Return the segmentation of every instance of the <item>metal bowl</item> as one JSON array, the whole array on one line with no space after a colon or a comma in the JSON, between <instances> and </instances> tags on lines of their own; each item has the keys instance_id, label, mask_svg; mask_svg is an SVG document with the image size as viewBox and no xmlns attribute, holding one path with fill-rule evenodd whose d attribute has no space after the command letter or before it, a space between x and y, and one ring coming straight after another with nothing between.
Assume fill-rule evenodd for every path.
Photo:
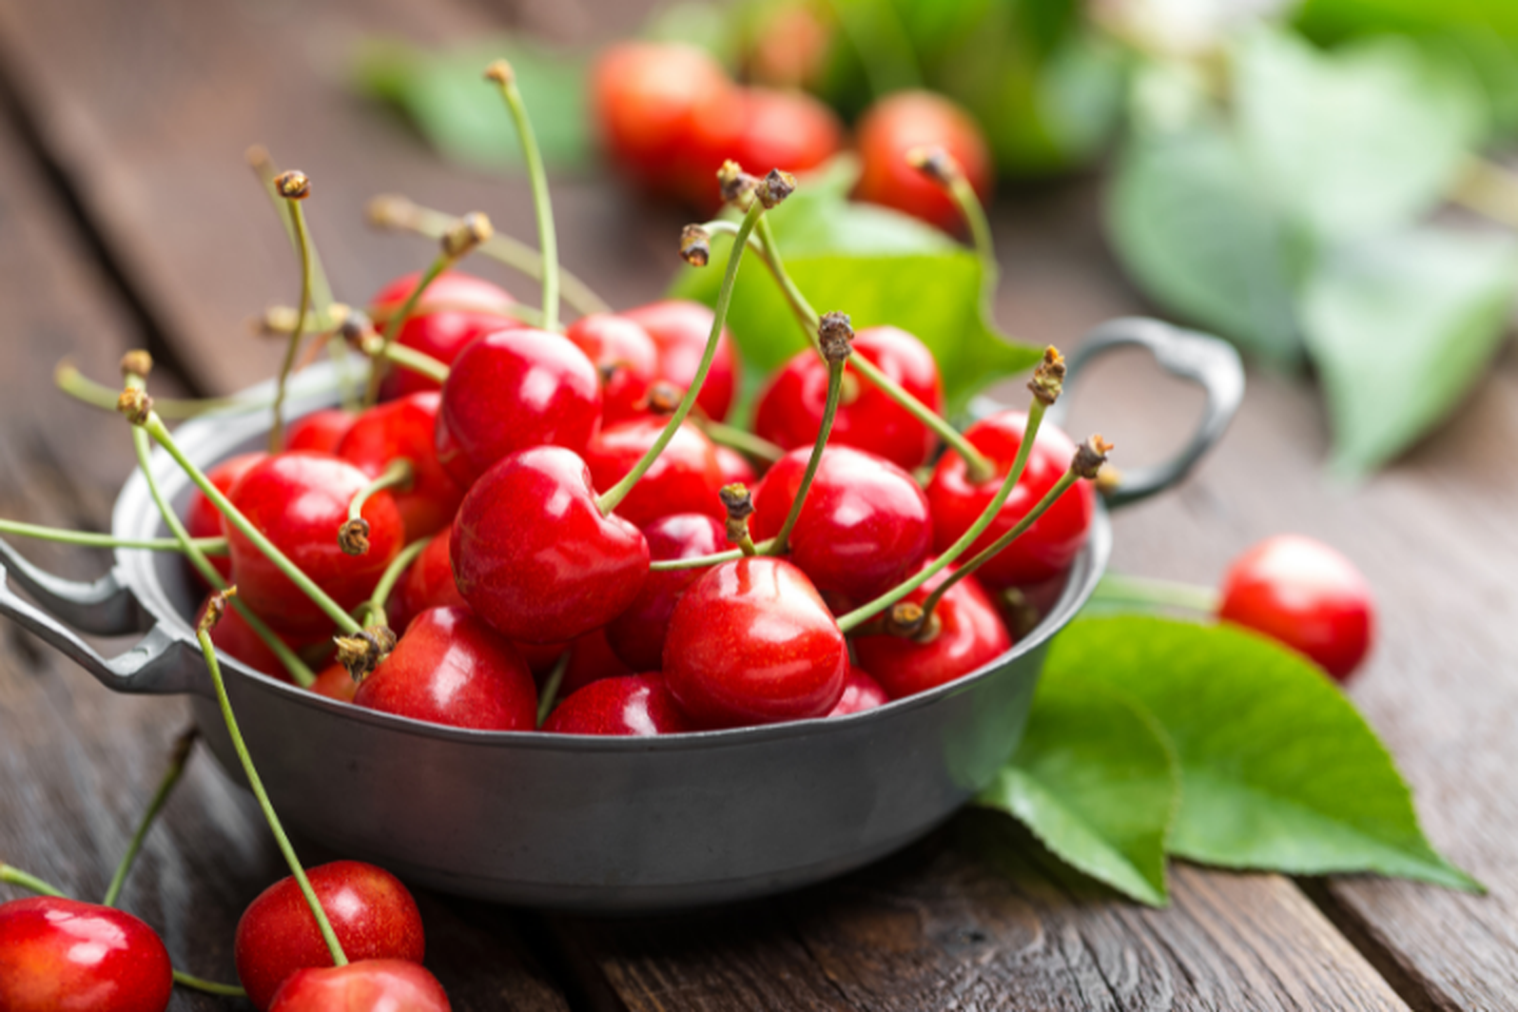
<instances>
[{"instance_id":1,"label":"metal bowl","mask_svg":"<svg viewBox=\"0 0 1518 1012\"><path fill-rule=\"evenodd\" d=\"M1037 628L997 661L937 689L849 717L652 738L608 738L462 730L369 711L321 697L225 658L229 694L261 776L287 825L347 856L376 862L415 882L452 893L530 906L597 912L644 912L718 903L780 892L843 873L894 850L931 830L985 785L1017 746L1049 643L1085 603L1104 571L1112 539L1107 510L1174 485L1220 435L1242 396L1243 374L1236 353L1218 340L1148 320L1126 319L1098 327L1071 362L1071 379L1093 355L1125 343L1150 348L1165 369L1203 385L1208 403L1200 429L1175 460L1129 477L1099 510L1058 602ZM224 769L241 779L190 624L200 595L177 554L121 549L111 572L91 585L61 580L0 545L0 610L47 640L118 692L191 694L196 718ZM176 438L201 466L264 444L268 411L253 410L202 418L182 425ZM120 537L157 537L166 533L140 473L121 489L112 529ZM291 404L301 413L333 402L331 375L312 369ZM146 633L130 651L106 660L69 628L96 634ZM162 489L182 512L192 487L161 451L152 462ZM36 604L16 595L5 581L6 568Z\"/></svg>"}]
</instances>

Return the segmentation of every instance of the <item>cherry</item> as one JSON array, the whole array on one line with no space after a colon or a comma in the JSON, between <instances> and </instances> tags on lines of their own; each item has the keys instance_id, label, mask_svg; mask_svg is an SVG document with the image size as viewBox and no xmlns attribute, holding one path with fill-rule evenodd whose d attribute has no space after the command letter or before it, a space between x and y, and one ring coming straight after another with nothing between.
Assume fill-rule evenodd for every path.
<instances>
[{"instance_id":1,"label":"cherry","mask_svg":"<svg viewBox=\"0 0 1518 1012\"><path fill-rule=\"evenodd\" d=\"M385 608L390 627L397 632L403 631L413 616L428 608L453 606L466 608L467 604L459 592L454 578L450 557L451 532L445 532L433 538L406 570L398 582Z\"/></svg>"},{"instance_id":2,"label":"cherry","mask_svg":"<svg viewBox=\"0 0 1518 1012\"><path fill-rule=\"evenodd\" d=\"M718 564L694 582L675 605L665 646L663 670L669 687L684 711L701 727L732 727L826 716L841 698L849 664L846 642L819 594L800 569L785 560L758 555Z\"/></svg>"},{"instance_id":3,"label":"cherry","mask_svg":"<svg viewBox=\"0 0 1518 1012\"><path fill-rule=\"evenodd\" d=\"M805 4L767 5L746 57L747 71L752 79L783 87L798 87L815 82L825 72L832 40L832 28L818 13Z\"/></svg>"},{"instance_id":4,"label":"cherry","mask_svg":"<svg viewBox=\"0 0 1518 1012\"><path fill-rule=\"evenodd\" d=\"M523 329L493 333L472 343L458 355L444 387L435 438L440 462L466 485L500 459L515 451L542 445L557 445L582 453L599 424L601 405L599 373L584 353L564 336L544 331Z\"/></svg>"},{"instance_id":5,"label":"cherry","mask_svg":"<svg viewBox=\"0 0 1518 1012\"><path fill-rule=\"evenodd\" d=\"M342 860L307 869L308 879L346 955L351 960L395 959L419 964L424 956L425 942L422 921L414 899L404 885L386 870L361 862ZM267 1009L282 984L299 969L333 966L333 959L295 877L286 877L267 888L245 910L237 926L233 952L238 976L252 1003L260 1010Z\"/></svg>"},{"instance_id":6,"label":"cherry","mask_svg":"<svg viewBox=\"0 0 1518 1012\"><path fill-rule=\"evenodd\" d=\"M341 663L334 663L318 673L310 689L313 693L352 704L359 684Z\"/></svg>"},{"instance_id":7,"label":"cherry","mask_svg":"<svg viewBox=\"0 0 1518 1012\"><path fill-rule=\"evenodd\" d=\"M662 662L669 621L679 596L703 573L699 568L651 571L633 602L606 626L606 638L611 648L633 671L657 671ZM713 554L727 549L724 524L706 515L685 513L668 516L655 521L642 530L653 560L674 560Z\"/></svg>"},{"instance_id":8,"label":"cherry","mask_svg":"<svg viewBox=\"0 0 1518 1012\"><path fill-rule=\"evenodd\" d=\"M889 396L846 365L844 395L837 412L830 437L830 445L846 445L872 452L910 471L926 462L938 442L931 431ZM757 406L754 427L756 434L787 449L814 443L819 433L828 384L828 366L814 351L806 350L791 358L771 379ZM933 411L942 413L943 393L937 366L929 349L913 335L894 327L871 327L856 333L852 353L865 358Z\"/></svg>"},{"instance_id":9,"label":"cherry","mask_svg":"<svg viewBox=\"0 0 1518 1012\"><path fill-rule=\"evenodd\" d=\"M285 681L290 680L287 670L272 649L258 636L236 608L228 607L222 617L210 630L210 637L218 650L256 670ZM298 652L319 642L324 642L325 636L315 640L281 637L289 648ZM206 603L203 602L197 614L197 622L204 613Z\"/></svg>"},{"instance_id":10,"label":"cherry","mask_svg":"<svg viewBox=\"0 0 1518 1012\"><path fill-rule=\"evenodd\" d=\"M658 352L658 377L682 391L688 389L694 377L710 333L714 317L713 311L700 303L684 300L666 300L625 311L620 314L641 326L653 340ZM721 332L710 370L695 403L709 418L720 421L726 418L739 382L739 367L730 332L725 325Z\"/></svg>"},{"instance_id":11,"label":"cherry","mask_svg":"<svg viewBox=\"0 0 1518 1012\"><path fill-rule=\"evenodd\" d=\"M956 161L982 202L989 198L992 182L992 163L986 143L977 123L966 111L942 95L921 91L897 92L873 104L858 123L857 142L863 169L854 195L859 199L888 206L951 231L960 225L960 212L950 197L936 184L907 163L907 152L920 146L940 147Z\"/></svg>"},{"instance_id":12,"label":"cherry","mask_svg":"<svg viewBox=\"0 0 1518 1012\"><path fill-rule=\"evenodd\" d=\"M497 634L467 608L432 608L417 614L386 659L359 686L352 701L358 706L438 724L484 730L531 730L536 726L537 690L526 664L506 639Z\"/></svg>"},{"instance_id":13,"label":"cherry","mask_svg":"<svg viewBox=\"0 0 1518 1012\"><path fill-rule=\"evenodd\" d=\"M792 560L821 591L836 591L862 600L876 597L900 582L927 553L932 543L932 526L927 499L912 477L892 463L874 455L847 447L825 446L813 482L789 540ZM801 447L788 453L770 469L754 493L753 536L761 541L779 533L798 493L813 448Z\"/></svg>"},{"instance_id":14,"label":"cherry","mask_svg":"<svg viewBox=\"0 0 1518 1012\"><path fill-rule=\"evenodd\" d=\"M540 446L507 456L483 475L467 493L453 526L451 552L458 590L483 619L510 639L541 643L565 641L606 624L632 602L648 573L648 548L640 531L621 517L603 515L595 499L589 469L576 453L558 446Z\"/></svg>"},{"instance_id":15,"label":"cherry","mask_svg":"<svg viewBox=\"0 0 1518 1012\"><path fill-rule=\"evenodd\" d=\"M722 477L722 485L741 484L751 487L758 482L759 476L754 467L743 455L732 448L718 444L715 448L718 464Z\"/></svg>"},{"instance_id":16,"label":"cherry","mask_svg":"<svg viewBox=\"0 0 1518 1012\"><path fill-rule=\"evenodd\" d=\"M338 531L347 518L350 499L369 482L367 476L353 465L330 455L299 451L269 456L247 471L228 494L232 504L300 569L348 611L367 598L403 542L403 521L389 493L382 490L369 497L360 514L369 524L369 549L364 555L350 556L338 545ZM312 635L329 631L332 620L288 579L236 527L226 524L232 561L240 596L257 615L283 632Z\"/></svg>"},{"instance_id":17,"label":"cherry","mask_svg":"<svg viewBox=\"0 0 1518 1012\"><path fill-rule=\"evenodd\" d=\"M171 960L159 936L138 918L114 908L43 895L0 904L0 1008L8 1012L162 1012L168 1007L173 985Z\"/></svg>"},{"instance_id":18,"label":"cherry","mask_svg":"<svg viewBox=\"0 0 1518 1012\"><path fill-rule=\"evenodd\" d=\"M557 706L542 728L544 732L566 734L648 736L694 731L694 727L680 709L660 675L629 675L600 679L576 691Z\"/></svg>"},{"instance_id":19,"label":"cherry","mask_svg":"<svg viewBox=\"0 0 1518 1012\"><path fill-rule=\"evenodd\" d=\"M712 442L705 434L688 422L680 426L662 453L617 507L615 512L639 528L671 514L694 512L726 516L717 492L723 487L723 473ZM584 454L596 488L609 489L628 474L660 436L667 423L663 418L644 416L606 427L592 439Z\"/></svg>"},{"instance_id":20,"label":"cherry","mask_svg":"<svg viewBox=\"0 0 1518 1012\"><path fill-rule=\"evenodd\" d=\"M831 108L804 92L761 88L735 88L722 101L705 105L692 123L682 195L702 210L715 210L723 203L716 173L729 158L743 165L802 172L820 166L842 148L844 130Z\"/></svg>"},{"instance_id":21,"label":"cherry","mask_svg":"<svg viewBox=\"0 0 1518 1012\"><path fill-rule=\"evenodd\" d=\"M396 338L397 343L416 350L450 366L463 348L476 339L495 332L524 325L501 314L500 309L515 304L515 300L502 288L485 280L460 272L450 271L440 275L428 286L415 312L406 319ZM420 279L420 271L397 278L382 288L371 301L370 312L378 319L381 332L385 330L384 316L400 310ZM381 388L382 396L388 399L419 391L439 389L436 382L412 370L391 368L386 375Z\"/></svg>"},{"instance_id":22,"label":"cherry","mask_svg":"<svg viewBox=\"0 0 1518 1012\"><path fill-rule=\"evenodd\" d=\"M395 1010L399 1012L449 1012L450 1006L444 991L433 975L420 965L402 960L368 959L340 967L310 968L299 970L289 978L274 997L270 1012L350 1012L354 1010Z\"/></svg>"},{"instance_id":23,"label":"cherry","mask_svg":"<svg viewBox=\"0 0 1518 1012\"><path fill-rule=\"evenodd\" d=\"M634 669L628 666L612 649L608 643L605 628L599 628L577 638L569 645L569 655L563 678L558 689L559 698L564 699L596 681L634 674Z\"/></svg>"},{"instance_id":24,"label":"cherry","mask_svg":"<svg viewBox=\"0 0 1518 1012\"><path fill-rule=\"evenodd\" d=\"M1363 661L1371 646L1375 625L1375 609L1369 586L1354 564L1331 547L1302 535L1278 535L1257 543L1233 561L1223 581L1218 618L1258 631L1307 656L1338 681L1345 681Z\"/></svg>"},{"instance_id":25,"label":"cherry","mask_svg":"<svg viewBox=\"0 0 1518 1012\"><path fill-rule=\"evenodd\" d=\"M225 535L221 513L197 487L192 493L185 515L184 521L187 532L193 538L221 537ZM268 455L260 451L237 455L220 462L206 472L207 478L225 495L246 472ZM232 568L230 556L206 556L224 580L231 580Z\"/></svg>"},{"instance_id":26,"label":"cherry","mask_svg":"<svg viewBox=\"0 0 1518 1012\"><path fill-rule=\"evenodd\" d=\"M838 702L827 716L832 717L844 716L883 706L890 698L878 682L874 678L859 667L851 665L846 679L844 691Z\"/></svg>"},{"instance_id":27,"label":"cherry","mask_svg":"<svg viewBox=\"0 0 1518 1012\"><path fill-rule=\"evenodd\" d=\"M970 673L1009 651L1014 644L990 597L973 576L967 576L951 586L935 606L921 640L884 634L855 637L854 650L860 664L871 673L892 700L922 692ZM903 600L918 605L955 570L950 564Z\"/></svg>"},{"instance_id":28,"label":"cherry","mask_svg":"<svg viewBox=\"0 0 1518 1012\"><path fill-rule=\"evenodd\" d=\"M581 317L566 329L565 336L579 348L596 367L602 378L602 421L608 424L638 415L647 407L647 394L658 370L658 352L651 337L636 323L625 317L602 313Z\"/></svg>"},{"instance_id":29,"label":"cherry","mask_svg":"<svg viewBox=\"0 0 1518 1012\"><path fill-rule=\"evenodd\" d=\"M995 496L1020 447L1027 416L1020 412L1002 411L978 422L965 431L965 438L995 465L997 476L978 484L970 482L964 460L952 449L941 458L926 489L935 525L934 551L943 552L971 526ZM1094 511L1094 492L1089 482L1080 481L1059 498L1024 534L975 573L984 586L994 589L1038 583L1057 576L1069 566L1084 543ZM1066 472L1076 448L1063 433L1047 422L1041 426L1025 470L997 516L971 547L966 557L989 546L1030 511Z\"/></svg>"},{"instance_id":30,"label":"cherry","mask_svg":"<svg viewBox=\"0 0 1518 1012\"><path fill-rule=\"evenodd\" d=\"M335 454L353 464L371 478L379 477L394 460L404 459L412 463L412 480L409 486L390 490L404 524L406 542L428 536L448 527L465 490L438 462L434 434L441 396L436 390L409 394L364 412L353 424L336 448Z\"/></svg>"},{"instance_id":31,"label":"cherry","mask_svg":"<svg viewBox=\"0 0 1518 1012\"><path fill-rule=\"evenodd\" d=\"M331 454L358 417L355 413L343 408L327 408L311 412L292 422L285 431L284 450L301 450Z\"/></svg>"}]
</instances>

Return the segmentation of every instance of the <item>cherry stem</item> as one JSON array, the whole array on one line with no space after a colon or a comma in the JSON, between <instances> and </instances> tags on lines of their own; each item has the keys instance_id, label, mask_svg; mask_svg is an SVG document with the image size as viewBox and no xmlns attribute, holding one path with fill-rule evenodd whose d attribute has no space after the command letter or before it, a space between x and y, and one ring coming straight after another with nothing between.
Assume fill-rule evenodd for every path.
<instances>
[{"instance_id":1,"label":"cherry stem","mask_svg":"<svg viewBox=\"0 0 1518 1012\"><path fill-rule=\"evenodd\" d=\"M711 330L696 372L682 399L659 436L626 476L598 498L597 504L603 514L609 514L615 509L663 452L691 411L710 370L727 316L748 236L762 220L765 209L762 201L755 199L748 209L738 229L738 238L729 259L715 308Z\"/></svg>"},{"instance_id":2,"label":"cherry stem","mask_svg":"<svg viewBox=\"0 0 1518 1012\"><path fill-rule=\"evenodd\" d=\"M184 551L183 545L175 538L132 539L115 537L109 534L69 530L0 519L0 533L77 546L110 549L134 549L160 551ZM223 556L228 552L227 542L224 537L192 539L196 547L205 554Z\"/></svg>"},{"instance_id":3,"label":"cherry stem","mask_svg":"<svg viewBox=\"0 0 1518 1012\"><path fill-rule=\"evenodd\" d=\"M246 991L240 986L219 983L205 980L178 970L173 970L173 979L176 984L209 994L217 996L230 997L246 997Z\"/></svg>"},{"instance_id":4,"label":"cherry stem","mask_svg":"<svg viewBox=\"0 0 1518 1012\"><path fill-rule=\"evenodd\" d=\"M378 492L393 489L403 489L413 483L414 469L410 459L398 458L389 463L384 470L356 492L350 500L347 516L349 521L361 519L363 509L369 499Z\"/></svg>"},{"instance_id":5,"label":"cherry stem","mask_svg":"<svg viewBox=\"0 0 1518 1012\"><path fill-rule=\"evenodd\" d=\"M738 428L706 419L699 419L694 424L702 430L713 443L731 448L751 457L770 463L778 461L786 452L782 447L754 434Z\"/></svg>"},{"instance_id":6,"label":"cherry stem","mask_svg":"<svg viewBox=\"0 0 1518 1012\"><path fill-rule=\"evenodd\" d=\"M351 635L362 632L362 627L248 520L182 451L156 414L150 410L141 427L167 452L221 513L226 521L235 527L277 568L317 605L343 632Z\"/></svg>"},{"instance_id":7,"label":"cherry stem","mask_svg":"<svg viewBox=\"0 0 1518 1012\"><path fill-rule=\"evenodd\" d=\"M387 371L385 364L396 338L407 319L412 315L422 295L430 284L457 259L444 251L436 257L418 280L399 310L387 321L378 354L373 356L375 360L371 369L364 404L371 406L377 403L381 383Z\"/></svg>"},{"instance_id":8,"label":"cherry stem","mask_svg":"<svg viewBox=\"0 0 1518 1012\"><path fill-rule=\"evenodd\" d=\"M269 435L269 453L278 453L282 447L284 426L283 411L289 374L294 366L311 307L313 278L312 253L300 198L287 198L286 202L300 257L301 275L301 289L295 324L290 336L277 380L273 406L273 421Z\"/></svg>"},{"instance_id":9,"label":"cherry stem","mask_svg":"<svg viewBox=\"0 0 1518 1012\"><path fill-rule=\"evenodd\" d=\"M560 284L556 233L546 172L537 140L511 68L505 60L497 60L486 70L486 78L496 82L513 120L521 145L531 187L537 223L542 262L542 307L545 331L559 330L559 292Z\"/></svg>"},{"instance_id":10,"label":"cherry stem","mask_svg":"<svg viewBox=\"0 0 1518 1012\"><path fill-rule=\"evenodd\" d=\"M110 411L116 411L120 390L100 383L84 376L70 360L64 359L55 367L54 381L60 391L88 405ZM155 399L154 406L162 418L176 420L195 417L209 412L228 409L253 409L273 404L272 398L253 400L237 397L197 399Z\"/></svg>"},{"instance_id":11,"label":"cherry stem","mask_svg":"<svg viewBox=\"0 0 1518 1012\"><path fill-rule=\"evenodd\" d=\"M906 597L929 580L967 550L993 521L1015 488L1025 469L1046 409L1045 405L1035 396L1028 412L1021 444L1012 466L995 495L974 523L945 551L911 578L877 598L839 618L838 625L843 632L849 632Z\"/></svg>"},{"instance_id":12,"label":"cherry stem","mask_svg":"<svg viewBox=\"0 0 1518 1012\"><path fill-rule=\"evenodd\" d=\"M855 370L925 425L965 460L971 480L977 482L988 480L996 473L989 460L946 420L884 373L863 355L856 355L851 357ZM768 222L760 221L757 231L762 244L763 259L781 289L814 349L821 353L817 335L820 318L786 270Z\"/></svg>"},{"instance_id":13,"label":"cherry stem","mask_svg":"<svg viewBox=\"0 0 1518 1012\"><path fill-rule=\"evenodd\" d=\"M358 607L366 622L387 625L385 607L394 587L410 564L424 551L432 539L422 538L406 546L387 566L369 599Z\"/></svg>"},{"instance_id":14,"label":"cherry stem","mask_svg":"<svg viewBox=\"0 0 1518 1012\"><path fill-rule=\"evenodd\" d=\"M1219 593L1212 588L1180 582L1113 574L1108 574L1101 579L1092 597L1092 602L1116 605L1130 605L1154 608L1170 608L1211 615L1216 614L1219 602Z\"/></svg>"},{"instance_id":15,"label":"cherry stem","mask_svg":"<svg viewBox=\"0 0 1518 1012\"><path fill-rule=\"evenodd\" d=\"M734 549L718 553L681 559L657 560L650 563L650 571L667 571L709 567L741 558L746 554L742 549ZM754 543L755 554L770 554L776 542L775 537Z\"/></svg>"},{"instance_id":16,"label":"cherry stem","mask_svg":"<svg viewBox=\"0 0 1518 1012\"><path fill-rule=\"evenodd\" d=\"M570 659L570 649L566 648L564 652L556 661L545 682L538 706L536 722L536 726L540 728L551 713L558 700L558 696Z\"/></svg>"},{"instance_id":17,"label":"cherry stem","mask_svg":"<svg viewBox=\"0 0 1518 1012\"><path fill-rule=\"evenodd\" d=\"M506 319L521 321L536 327L543 327L543 315L539 309L519 303L477 303L461 300L452 301L440 300L424 300L415 308L414 313L458 312L497 316ZM384 323L392 317L384 311L377 311L371 315L375 322Z\"/></svg>"},{"instance_id":18,"label":"cherry stem","mask_svg":"<svg viewBox=\"0 0 1518 1012\"><path fill-rule=\"evenodd\" d=\"M317 922L318 927L336 966L347 966L348 960L292 846L284 831L255 767L242 736L231 705L209 630L211 622L203 620L196 634L214 686L218 703L233 746L252 790L273 835ZM206 619L214 620L214 607L207 612Z\"/></svg>"},{"instance_id":19,"label":"cherry stem","mask_svg":"<svg viewBox=\"0 0 1518 1012\"><path fill-rule=\"evenodd\" d=\"M198 733L192 726L178 737L170 754L169 763L115 871L102 902L103 906L112 907L116 905L129 873L139 853L152 824L182 776Z\"/></svg>"},{"instance_id":20,"label":"cherry stem","mask_svg":"<svg viewBox=\"0 0 1518 1012\"><path fill-rule=\"evenodd\" d=\"M416 205L407 198L396 196L383 196L370 202L369 219L377 225L405 230L435 239L441 238L456 219L453 215ZM544 259L538 251L511 236L497 233L480 245L479 252L538 282L542 282L544 274ZM562 301L581 316L612 312L612 307L595 293L582 279L561 267L559 271Z\"/></svg>"},{"instance_id":21,"label":"cherry stem","mask_svg":"<svg viewBox=\"0 0 1518 1012\"><path fill-rule=\"evenodd\" d=\"M0 883L14 885L34 893L59 898L67 898L63 892L50 884L28 873L7 864L0 863Z\"/></svg>"},{"instance_id":22,"label":"cherry stem","mask_svg":"<svg viewBox=\"0 0 1518 1012\"><path fill-rule=\"evenodd\" d=\"M139 427L133 426L132 438L141 473L166 525L182 547L186 556L203 579L216 591L226 590L227 585L219 572L200 550L163 494L151 467L151 445L148 435ZM297 684L308 689L315 681L315 675L300 657L248 607L234 597L232 603L246 623L266 646L273 652ZM127 386L139 387L144 383L141 376L127 376Z\"/></svg>"},{"instance_id":23,"label":"cherry stem","mask_svg":"<svg viewBox=\"0 0 1518 1012\"><path fill-rule=\"evenodd\" d=\"M291 202L279 194L276 182L278 171L268 150L256 144L245 152L246 159L263 186L282 225L293 250L298 256L302 254L302 244L292 219ZM306 245L310 256L312 280L312 300L318 314L325 316L327 308L333 304L332 291L318 252L308 238Z\"/></svg>"},{"instance_id":24,"label":"cherry stem","mask_svg":"<svg viewBox=\"0 0 1518 1012\"><path fill-rule=\"evenodd\" d=\"M826 399L817 439L814 444L794 500L784 522L767 554L778 556L784 554L789 548L788 540L800 516L808 493L821 462L841 398L844 367L848 357L829 362L828 385Z\"/></svg>"},{"instance_id":25,"label":"cherry stem","mask_svg":"<svg viewBox=\"0 0 1518 1012\"><path fill-rule=\"evenodd\" d=\"M448 366L424 353L400 344L386 345L383 339L377 335L368 335L361 340L360 350L372 359L384 360L433 380L441 384L446 382L449 374Z\"/></svg>"}]
</instances>

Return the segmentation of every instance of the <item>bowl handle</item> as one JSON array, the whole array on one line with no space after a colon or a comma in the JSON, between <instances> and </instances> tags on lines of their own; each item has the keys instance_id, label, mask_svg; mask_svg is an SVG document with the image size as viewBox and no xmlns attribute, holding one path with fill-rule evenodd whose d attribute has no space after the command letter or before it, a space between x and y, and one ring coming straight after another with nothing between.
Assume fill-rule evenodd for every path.
<instances>
[{"instance_id":1,"label":"bowl handle","mask_svg":"<svg viewBox=\"0 0 1518 1012\"><path fill-rule=\"evenodd\" d=\"M1089 362L1114 349L1133 346L1147 348L1162 368L1171 375L1194 382L1204 390L1206 400L1201 422L1183 448L1167 461L1145 467L1123 470L1119 485L1104 492L1107 504L1116 509L1166 490L1178 484L1221 437L1241 404L1245 385L1244 367L1236 350L1222 339L1148 318L1126 317L1108 321L1091 330L1068 360L1067 385L1073 383ZM1062 424L1068 397L1057 403L1050 413L1056 424Z\"/></svg>"},{"instance_id":2,"label":"bowl handle","mask_svg":"<svg viewBox=\"0 0 1518 1012\"><path fill-rule=\"evenodd\" d=\"M109 689L129 693L177 693L201 689L203 662L200 653L159 625L151 625L139 643L115 657L106 658L84 641L65 621L87 632L108 636L142 631L147 621L131 592L121 585L113 572L92 583L70 581L46 572L23 559L11 546L0 541L0 614L12 619L79 664ZM36 605L20 597L8 584L11 576L40 602Z\"/></svg>"}]
</instances>

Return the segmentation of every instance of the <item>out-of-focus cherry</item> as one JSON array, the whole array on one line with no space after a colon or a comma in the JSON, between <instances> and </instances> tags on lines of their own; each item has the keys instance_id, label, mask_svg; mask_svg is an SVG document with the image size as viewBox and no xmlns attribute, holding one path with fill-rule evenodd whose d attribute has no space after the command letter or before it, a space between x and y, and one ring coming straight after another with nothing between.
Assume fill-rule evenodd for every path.
<instances>
[{"instance_id":1,"label":"out-of-focus cherry","mask_svg":"<svg viewBox=\"0 0 1518 1012\"><path fill-rule=\"evenodd\" d=\"M857 142L863 169L854 195L859 199L887 206L946 229L956 230L961 222L959 210L939 186L908 164L907 153L918 147L938 147L956 160L982 203L991 196L992 162L984 137L973 118L949 99L929 91L896 92L876 102L858 123Z\"/></svg>"},{"instance_id":2,"label":"out-of-focus cherry","mask_svg":"<svg viewBox=\"0 0 1518 1012\"><path fill-rule=\"evenodd\" d=\"M416 309L402 326L396 339L399 344L416 350L446 365L451 365L463 348L476 339L491 333L525 326L500 311L516 303L509 293L491 282L457 271L442 273L429 285ZM387 315L399 311L420 279L420 272L414 272L395 279L380 290L371 302L370 311L383 333ZM420 391L439 389L439 384L415 371L392 367L386 374L381 390L382 398L389 399Z\"/></svg>"},{"instance_id":3,"label":"out-of-focus cherry","mask_svg":"<svg viewBox=\"0 0 1518 1012\"><path fill-rule=\"evenodd\" d=\"M658 377L683 392L691 386L715 317L713 311L702 304L686 300L665 300L625 311L620 314L640 325L653 340L658 352ZM710 418L719 422L726 418L740 379L739 368L730 332L725 326L720 335L710 371L697 397L696 405Z\"/></svg>"}]
</instances>

